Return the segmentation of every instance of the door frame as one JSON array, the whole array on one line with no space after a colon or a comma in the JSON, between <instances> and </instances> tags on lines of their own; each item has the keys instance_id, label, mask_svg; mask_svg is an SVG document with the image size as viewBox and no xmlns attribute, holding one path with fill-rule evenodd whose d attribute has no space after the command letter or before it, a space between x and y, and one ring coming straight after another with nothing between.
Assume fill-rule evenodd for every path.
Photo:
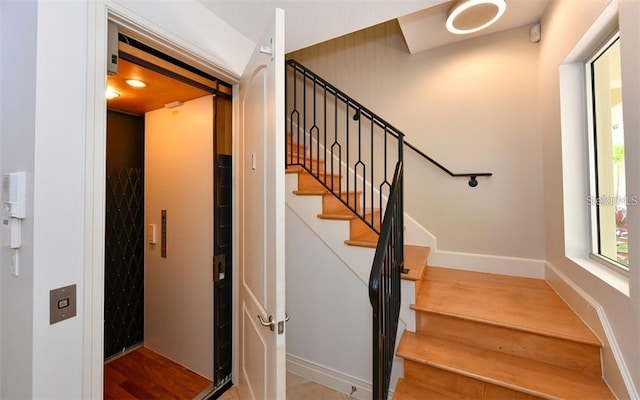
<instances>
[{"instance_id":1,"label":"door frame","mask_svg":"<svg viewBox=\"0 0 640 400\"><path fill-rule=\"evenodd\" d=\"M177 59L186 60L192 65L233 85L232 113L233 117L233 131L232 136L234 164L234 182L235 178L237 151L237 97L239 77L223 67L224 61L186 42L181 38L146 19L122 4L103 0L88 3L87 55L86 94L85 180L85 207L84 211L85 229L82 303L83 329L82 398L102 398L104 362L103 348L104 332L104 279L105 229L106 141L106 101L104 95L106 89L107 31L108 21L116 22L122 31ZM237 317L237 272L238 233L236 228L233 235L233 282L233 319ZM238 333L234 324L233 376L238 376L237 350L236 346ZM233 225L238 227L237 203L238 199L237 188L234 184L233 195Z\"/></svg>"}]
</instances>

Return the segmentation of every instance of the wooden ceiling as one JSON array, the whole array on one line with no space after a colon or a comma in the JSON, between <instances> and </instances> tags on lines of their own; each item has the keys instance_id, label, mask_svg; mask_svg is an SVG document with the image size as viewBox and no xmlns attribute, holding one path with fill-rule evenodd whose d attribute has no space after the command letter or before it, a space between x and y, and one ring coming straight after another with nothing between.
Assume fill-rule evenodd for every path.
<instances>
[{"instance_id":1,"label":"wooden ceiling","mask_svg":"<svg viewBox=\"0 0 640 400\"><path fill-rule=\"evenodd\" d=\"M166 104L178 101L183 102L208 95L212 92L181 81L188 80L212 89L217 89L224 93L231 94L230 88L220 85L214 80L208 79L124 43L120 42L119 47L121 54L118 63L118 73L107 77L107 87L121 95L107 101L107 107L110 109L138 115L161 108ZM143 61L163 70L181 76L182 80L175 79L164 74L123 59L122 53ZM125 81L129 79L136 79L145 82L147 86L143 88L136 88L128 85Z\"/></svg>"}]
</instances>

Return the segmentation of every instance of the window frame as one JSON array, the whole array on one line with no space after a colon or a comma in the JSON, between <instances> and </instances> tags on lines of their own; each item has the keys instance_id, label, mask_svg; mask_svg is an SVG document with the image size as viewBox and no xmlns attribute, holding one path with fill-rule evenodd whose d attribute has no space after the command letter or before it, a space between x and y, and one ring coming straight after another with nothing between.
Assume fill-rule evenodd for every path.
<instances>
[{"instance_id":1,"label":"window frame","mask_svg":"<svg viewBox=\"0 0 640 400\"><path fill-rule=\"evenodd\" d=\"M592 199L598 199L599 193L598 170L598 153L596 123L596 100L594 97L594 86L595 84L593 63L608 51L615 43L620 41L620 31L618 25L604 37L606 38L598 44L595 49L584 62L585 72L585 102L586 104L588 156L589 182L589 197ZM593 201L589 206L590 250L589 257L593 260L616 272L628 277L629 267L610 258L601 254L600 222L600 209L598 203Z\"/></svg>"}]
</instances>

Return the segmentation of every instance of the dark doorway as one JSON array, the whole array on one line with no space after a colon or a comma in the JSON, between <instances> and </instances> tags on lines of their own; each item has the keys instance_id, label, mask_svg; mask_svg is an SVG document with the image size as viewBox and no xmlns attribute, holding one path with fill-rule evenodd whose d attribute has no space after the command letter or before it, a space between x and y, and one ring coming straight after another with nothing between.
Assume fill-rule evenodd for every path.
<instances>
[{"instance_id":1,"label":"dark doorway","mask_svg":"<svg viewBox=\"0 0 640 400\"><path fill-rule=\"evenodd\" d=\"M144 337L144 210L144 118L113 111L107 111L107 147L106 168L107 172L105 234L106 241L105 254L104 355L106 359L142 342Z\"/></svg>"},{"instance_id":2,"label":"dark doorway","mask_svg":"<svg viewBox=\"0 0 640 400\"><path fill-rule=\"evenodd\" d=\"M232 135L231 125L232 115L231 98L216 95L214 104L215 108L214 171L214 272L214 381L215 393L220 394L231 386L232 358L232 231Z\"/></svg>"}]
</instances>

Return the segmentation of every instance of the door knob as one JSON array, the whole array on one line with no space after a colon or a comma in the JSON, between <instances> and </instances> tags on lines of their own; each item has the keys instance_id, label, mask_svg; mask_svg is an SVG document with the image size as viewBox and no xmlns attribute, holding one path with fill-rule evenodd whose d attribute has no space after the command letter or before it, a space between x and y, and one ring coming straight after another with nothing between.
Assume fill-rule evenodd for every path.
<instances>
[{"instance_id":1,"label":"door knob","mask_svg":"<svg viewBox=\"0 0 640 400\"><path fill-rule=\"evenodd\" d=\"M272 332L273 330L274 332L276 322L275 321L272 315L269 316L269 320L267 321L265 321L261 315L257 315L261 325L266 327L268 326Z\"/></svg>"}]
</instances>

